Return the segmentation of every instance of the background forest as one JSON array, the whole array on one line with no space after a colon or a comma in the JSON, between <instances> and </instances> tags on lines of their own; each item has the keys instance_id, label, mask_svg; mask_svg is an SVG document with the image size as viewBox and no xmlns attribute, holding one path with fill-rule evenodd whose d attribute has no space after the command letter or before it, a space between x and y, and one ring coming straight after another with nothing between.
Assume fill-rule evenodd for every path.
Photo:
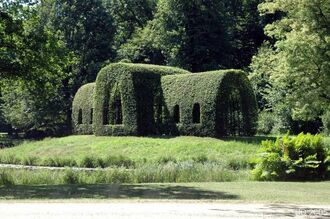
<instances>
[{"instance_id":1,"label":"background forest","mask_svg":"<svg viewBox=\"0 0 330 219\"><path fill-rule=\"evenodd\" d=\"M243 69L248 73L256 92L260 111L258 130L260 134L275 134L289 131L293 133L306 132L330 132L330 1L324 0L136 0L2 0L0 4L0 132L25 132L27 137L67 135L71 130L71 107L73 96L81 85L94 81L99 70L106 65L113 62L147 63L180 67L193 72L233 68Z\"/></svg>"}]
</instances>

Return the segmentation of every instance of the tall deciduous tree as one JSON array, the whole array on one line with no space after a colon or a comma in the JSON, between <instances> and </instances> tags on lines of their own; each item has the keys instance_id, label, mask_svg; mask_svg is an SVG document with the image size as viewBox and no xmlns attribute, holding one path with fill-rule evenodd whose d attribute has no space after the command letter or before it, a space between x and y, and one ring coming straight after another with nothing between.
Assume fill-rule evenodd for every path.
<instances>
[{"instance_id":1,"label":"tall deciduous tree","mask_svg":"<svg viewBox=\"0 0 330 219\"><path fill-rule=\"evenodd\" d=\"M115 50L119 49L120 45L124 44L129 39L130 39L137 28L144 28L149 20L153 20L153 14L156 7L156 0L103 0L105 6L109 14L112 16L115 29L114 46Z\"/></svg>"},{"instance_id":2,"label":"tall deciduous tree","mask_svg":"<svg viewBox=\"0 0 330 219\"><path fill-rule=\"evenodd\" d=\"M66 122L66 113L70 106L69 100L65 98L64 92L66 87L64 82L69 80L70 76L66 70L74 61L72 53L67 49L63 39L62 33L53 29L49 24L47 19L49 8L45 2L29 5L22 2L10 2L18 4L16 8L19 12L13 11L7 11L8 15L12 17L12 20L20 20L22 24L21 39L20 47L21 46L19 63L25 67L24 71L19 70L17 77L9 77L7 73L5 78L2 77L0 82L3 102L1 107L5 118L15 128L26 131L39 129L54 129L65 126ZM29 11L29 16L20 17L27 11Z\"/></svg>"},{"instance_id":3,"label":"tall deciduous tree","mask_svg":"<svg viewBox=\"0 0 330 219\"><path fill-rule=\"evenodd\" d=\"M274 45L269 44L264 46L254 60L251 66L253 71L252 78L255 83L261 86L263 93L260 93L269 104L268 108L275 110L282 106L290 110L290 114L294 119L307 120L313 120L330 110L330 52L330 2L325 0L273 0L260 4L259 8L262 14L272 14L277 12L281 12L285 15L280 19L266 26L265 31L268 36L275 41ZM262 83L268 85L263 88Z\"/></svg>"},{"instance_id":4,"label":"tall deciduous tree","mask_svg":"<svg viewBox=\"0 0 330 219\"><path fill-rule=\"evenodd\" d=\"M112 18L100 0L86 0L82 1L78 0L55 0L55 16L54 25L55 29L60 30L64 33L64 39L68 48L73 51L78 59L78 64L72 68L78 73L75 78L77 87L78 87L83 83L91 82L95 80L98 72L104 63L105 62L114 59L113 42L114 32L115 32Z\"/></svg>"},{"instance_id":5,"label":"tall deciduous tree","mask_svg":"<svg viewBox=\"0 0 330 219\"><path fill-rule=\"evenodd\" d=\"M225 68L240 68L248 66L253 55L264 38L262 30L262 23L257 11L257 5L260 0L248 1L240 0L236 1L194 0L190 1L174 0L159 0L153 20L148 22L146 27L137 29L130 40L120 48L119 55L122 58L127 58L134 62L142 62L171 65L185 68L194 72Z\"/></svg>"}]
</instances>

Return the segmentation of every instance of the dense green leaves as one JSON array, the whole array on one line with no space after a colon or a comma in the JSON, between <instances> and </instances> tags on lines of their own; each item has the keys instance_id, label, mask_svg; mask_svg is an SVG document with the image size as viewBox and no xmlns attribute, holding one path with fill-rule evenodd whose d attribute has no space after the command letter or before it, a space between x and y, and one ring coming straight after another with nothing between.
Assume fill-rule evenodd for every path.
<instances>
[{"instance_id":1,"label":"dense green leaves","mask_svg":"<svg viewBox=\"0 0 330 219\"><path fill-rule=\"evenodd\" d=\"M320 135L301 134L296 137L292 138L287 135L282 138L277 139L276 142L266 141L262 143L263 147L260 151L259 156L256 161L256 166L252 173L257 180L289 180L324 179L329 164L327 156L329 156L329 148L324 143Z\"/></svg>"},{"instance_id":2,"label":"dense green leaves","mask_svg":"<svg viewBox=\"0 0 330 219\"><path fill-rule=\"evenodd\" d=\"M83 1L75 0L69 1L63 0L59 0L54 3L55 10L54 27L62 31L64 35L64 39L68 48L75 53L78 59L77 65L72 66L73 70L77 75L75 78L78 88L83 83L94 81L98 72L101 68L104 62L114 59L114 52L112 48L112 44L115 30L114 31L113 19L108 13L100 0L87 0Z\"/></svg>"},{"instance_id":3,"label":"dense green leaves","mask_svg":"<svg viewBox=\"0 0 330 219\"><path fill-rule=\"evenodd\" d=\"M164 120L164 132L168 134L197 135L198 136L211 136L216 137L230 135L254 135L255 131L257 116L257 107L254 93L248 80L244 72L239 70L224 70L220 71L206 72L201 73L169 76L162 77L162 86L164 97L164 104L163 108ZM200 123L194 123L193 110L197 103L200 109ZM179 119L175 122L175 109L176 105L179 109Z\"/></svg>"},{"instance_id":4,"label":"dense green leaves","mask_svg":"<svg viewBox=\"0 0 330 219\"><path fill-rule=\"evenodd\" d=\"M235 1L235 4L224 1L213 1L195 0L191 1L165 0L158 1L156 12L153 20L149 21L145 27L139 27L128 42L122 46L119 52L120 58L126 58L134 62L141 62L157 64L164 64L181 67L195 72L225 68L240 68L248 65L252 55L263 40L263 36L261 24L257 11L257 7L258 1L247 2L245 1Z\"/></svg>"},{"instance_id":5,"label":"dense green leaves","mask_svg":"<svg viewBox=\"0 0 330 219\"><path fill-rule=\"evenodd\" d=\"M330 101L329 64L329 0L288 0L237 0L233 1L217 0L91 0L84 1L72 0L3 0L0 4L0 70L2 97L3 119L7 121L21 121L14 126L25 131L45 126L51 127L55 124L71 124L71 104L75 93L81 85L94 81L100 69L110 63L117 61L175 66L196 72L227 68L243 69L250 65L252 56L258 52L250 66L252 71L251 76L261 110L273 117L272 124L264 122L272 133L290 130L321 132L320 124L322 119L326 131ZM28 110L21 110L24 101L29 104ZM56 114L54 109L62 105ZM47 118L55 117L49 123ZM14 103L9 102L16 96ZM305 129L310 123L312 128ZM10 107L16 110L10 112Z\"/></svg>"},{"instance_id":6,"label":"dense green leaves","mask_svg":"<svg viewBox=\"0 0 330 219\"><path fill-rule=\"evenodd\" d=\"M137 64L118 63L114 64L111 64L101 70L97 78L96 83L94 103L94 129L96 135L143 135L158 134L158 127L155 121L160 121L154 118L159 118L161 113L158 109L159 105L159 101L162 101L162 92L160 84L160 80L162 75L183 74L189 74L187 71L177 68L162 66ZM115 124L104 118L110 118L114 113L113 109L111 108L114 98L112 98L116 90L120 93L122 104L122 110L123 120L122 124Z\"/></svg>"},{"instance_id":7,"label":"dense green leaves","mask_svg":"<svg viewBox=\"0 0 330 219\"><path fill-rule=\"evenodd\" d=\"M262 14L272 14L279 11L284 14L282 18L266 26L265 33L276 42L273 44L265 44L254 59L252 66L253 73L252 78L258 89L262 104L266 104L265 108L274 112L279 115L291 117L296 120L304 120L309 121L314 120L329 111L330 101L330 85L329 81L330 77L329 69L330 65L330 56L329 52L330 48L330 5L329 1L319 0L310 1L306 0L297 1L293 0L288 1L272 0L261 4L259 8Z\"/></svg>"},{"instance_id":8,"label":"dense green leaves","mask_svg":"<svg viewBox=\"0 0 330 219\"><path fill-rule=\"evenodd\" d=\"M75 97L73 104L73 112L72 116L75 134L91 134L93 126L95 135L138 135L143 136L157 134L206 136L243 135L251 135L255 134L257 114L257 107L254 92L244 72L237 70L218 71L193 74L184 70L164 66L119 63L109 65L100 71L95 84L89 84L80 88Z\"/></svg>"},{"instance_id":9,"label":"dense green leaves","mask_svg":"<svg viewBox=\"0 0 330 219\"><path fill-rule=\"evenodd\" d=\"M81 87L77 92L73 101L72 110L72 114L73 132L77 134L93 134L93 122L94 106L93 106L95 83L90 83Z\"/></svg>"}]
</instances>

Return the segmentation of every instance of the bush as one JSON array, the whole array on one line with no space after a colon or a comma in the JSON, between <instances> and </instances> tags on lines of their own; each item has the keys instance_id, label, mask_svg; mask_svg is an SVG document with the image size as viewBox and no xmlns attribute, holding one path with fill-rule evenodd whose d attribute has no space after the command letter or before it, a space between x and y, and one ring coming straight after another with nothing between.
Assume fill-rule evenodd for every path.
<instances>
[{"instance_id":1,"label":"bush","mask_svg":"<svg viewBox=\"0 0 330 219\"><path fill-rule=\"evenodd\" d=\"M94 93L95 83L91 83L83 86L78 90L73 101L72 110L72 114L73 132L76 134L93 134L93 116L94 112L93 107L93 97Z\"/></svg>"},{"instance_id":2,"label":"bush","mask_svg":"<svg viewBox=\"0 0 330 219\"><path fill-rule=\"evenodd\" d=\"M21 164L21 160L14 155L12 154L8 154L6 155L1 155L0 158L0 163L3 164Z\"/></svg>"},{"instance_id":3,"label":"bush","mask_svg":"<svg viewBox=\"0 0 330 219\"><path fill-rule=\"evenodd\" d=\"M278 138L275 142L271 141L266 141L262 142L262 148L256 161L256 165L252 173L254 179L259 180L319 180L325 178L327 169L329 165L327 158L329 151L328 147L326 147L320 135L303 134L303 133L295 137L290 137L286 134L283 138Z\"/></svg>"},{"instance_id":4,"label":"bush","mask_svg":"<svg viewBox=\"0 0 330 219\"><path fill-rule=\"evenodd\" d=\"M165 134L178 134L185 135L208 136L243 135L252 135L256 133L257 113L257 106L254 92L246 75L243 71L237 70L223 70L218 71L179 75L171 75L162 77L162 86L165 102L163 107L164 129ZM195 113L196 105L198 109L199 113ZM200 118L195 119L196 115Z\"/></svg>"},{"instance_id":5,"label":"bush","mask_svg":"<svg viewBox=\"0 0 330 219\"><path fill-rule=\"evenodd\" d=\"M158 134L208 136L241 135L252 135L256 133L257 111L257 104L253 89L245 73L239 70L230 70L207 72L194 74L181 69L163 66L121 63L109 64L99 72L95 83L85 85L79 89L74 99L72 116L75 133L82 134L111 135L137 135L142 136Z\"/></svg>"},{"instance_id":6,"label":"bush","mask_svg":"<svg viewBox=\"0 0 330 219\"><path fill-rule=\"evenodd\" d=\"M145 135L156 134L157 130L154 118L160 118L158 107L159 101L162 93L160 79L162 75L179 74L186 74L190 72L176 68L162 66L138 64L117 63L111 64L101 70L97 76L94 100L95 113L94 111L94 129L96 135ZM122 104L122 117L118 123L116 119L113 115L115 110L113 107L117 101Z\"/></svg>"},{"instance_id":7,"label":"bush","mask_svg":"<svg viewBox=\"0 0 330 219\"><path fill-rule=\"evenodd\" d=\"M274 116L274 114L270 112L264 111L263 111L259 113L258 121L258 125L257 132L260 134L264 134L266 135L271 133L274 127L276 122Z\"/></svg>"}]
</instances>

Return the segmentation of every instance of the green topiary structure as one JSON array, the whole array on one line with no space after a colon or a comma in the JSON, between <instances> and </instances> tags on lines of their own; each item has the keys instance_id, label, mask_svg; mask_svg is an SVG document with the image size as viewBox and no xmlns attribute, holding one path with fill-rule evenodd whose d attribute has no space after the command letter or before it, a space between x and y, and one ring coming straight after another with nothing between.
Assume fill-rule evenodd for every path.
<instances>
[{"instance_id":1,"label":"green topiary structure","mask_svg":"<svg viewBox=\"0 0 330 219\"><path fill-rule=\"evenodd\" d=\"M189 72L176 68L160 66L137 64L118 63L112 64L102 69L98 75L96 82L96 86L94 103L95 111L95 120L94 129L96 135L145 135L158 134L157 121L159 117L159 110L156 109L159 104L159 100L162 95L161 82L161 77L165 75L178 74L189 74ZM118 113L119 110L123 113Z\"/></svg>"},{"instance_id":2,"label":"green topiary structure","mask_svg":"<svg viewBox=\"0 0 330 219\"><path fill-rule=\"evenodd\" d=\"M95 83L91 83L83 86L78 90L75 96L73 101L72 112L72 121L73 129L74 133L79 134L93 134L93 114L94 116L93 102Z\"/></svg>"},{"instance_id":3,"label":"green topiary structure","mask_svg":"<svg viewBox=\"0 0 330 219\"><path fill-rule=\"evenodd\" d=\"M73 118L74 132L78 134L113 135L136 135L140 136L166 134L171 135L190 135L215 137L229 135L254 135L256 130L257 108L255 96L246 74L239 70L230 70L199 73L194 74L184 70L170 67L138 64L116 63L103 68L98 75L96 83L83 86L77 93L73 105ZM94 109L91 116L91 109Z\"/></svg>"},{"instance_id":4,"label":"green topiary structure","mask_svg":"<svg viewBox=\"0 0 330 219\"><path fill-rule=\"evenodd\" d=\"M166 76L162 78L162 85L165 101L165 114L166 122L163 124L167 125L164 131L170 133L186 135L209 136L240 135L254 135L257 117L257 111L255 95L244 72L237 70L226 70L224 71L219 71L182 75ZM172 119L178 117L180 119Z\"/></svg>"}]
</instances>

